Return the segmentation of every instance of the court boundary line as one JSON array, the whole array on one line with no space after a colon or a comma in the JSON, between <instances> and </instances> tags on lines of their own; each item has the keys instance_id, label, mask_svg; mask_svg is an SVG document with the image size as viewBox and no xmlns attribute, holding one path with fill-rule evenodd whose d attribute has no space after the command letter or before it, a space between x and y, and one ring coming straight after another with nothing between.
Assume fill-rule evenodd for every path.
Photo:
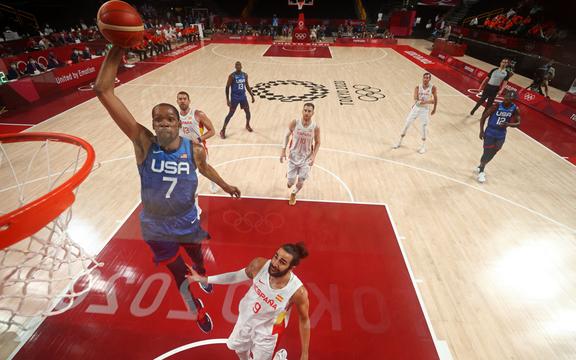
<instances>
[{"instance_id":1,"label":"court boundary line","mask_svg":"<svg viewBox=\"0 0 576 360\"><path fill-rule=\"evenodd\" d=\"M272 61L268 62L260 61L256 60L242 59L242 62L246 63L268 65L276 66L278 65L301 66L321 65L330 66L358 65L381 60L387 57L390 54L383 48L373 48L375 49L379 49L383 55L375 58L359 61L354 62L332 63L325 61L326 59L330 60L334 60L336 59L331 52L332 58L311 58L314 59L318 59L323 61L309 62L304 63L284 62ZM220 45L228 45L226 44L220 44L215 46L210 49L211 53L218 57L231 60L232 61L239 61L236 57L236 59L230 57L226 55L221 54L215 51ZM265 57L271 59L274 57Z\"/></svg>"},{"instance_id":2,"label":"court boundary line","mask_svg":"<svg viewBox=\"0 0 576 360\"><path fill-rule=\"evenodd\" d=\"M205 345L226 344L228 339L222 338L216 338L214 339L210 339L193 342L176 348L154 358L154 360L163 360L168 358L183 351L198 347L207 346Z\"/></svg>"},{"instance_id":3,"label":"court boundary line","mask_svg":"<svg viewBox=\"0 0 576 360\"><path fill-rule=\"evenodd\" d=\"M422 294L416 281L412 267L402 241L400 240L400 236L396 226L396 223L388 206L386 204L385 208L394 232L396 240L405 263L417 297L419 303L423 313L425 320L430 332L438 357L442 359L438 345L439 340L435 332L426 306L424 302ZM424 283L424 280L420 279L418 280L422 283ZM448 341L442 340L446 343Z\"/></svg>"}]
</instances>

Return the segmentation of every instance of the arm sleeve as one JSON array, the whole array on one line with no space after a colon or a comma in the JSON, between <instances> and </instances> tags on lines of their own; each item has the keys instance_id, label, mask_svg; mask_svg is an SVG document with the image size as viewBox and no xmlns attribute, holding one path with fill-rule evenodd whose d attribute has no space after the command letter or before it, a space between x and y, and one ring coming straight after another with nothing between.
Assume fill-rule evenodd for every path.
<instances>
[{"instance_id":1,"label":"arm sleeve","mask_svg":"<svg viewBox=\"0 0 576 360\"><path fill-rule=\"evenodd\" d=\"M207 284L232 284L239 283L244 281L249 280L249 278L246 273L245 268L242 269L235 272L231 272L207 277Z\"/></svg>"}]
</instances>

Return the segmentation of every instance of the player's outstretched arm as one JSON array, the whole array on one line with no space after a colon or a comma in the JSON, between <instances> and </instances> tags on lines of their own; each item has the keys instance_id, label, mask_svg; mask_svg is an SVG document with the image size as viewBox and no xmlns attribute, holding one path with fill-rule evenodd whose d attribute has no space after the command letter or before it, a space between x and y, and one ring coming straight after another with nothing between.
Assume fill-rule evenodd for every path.
<instances>
[{"instance_id":1,"label":"player's outstretched arm","mask_svg":"<svg viewBox=\"0 0 576 360\"><path fill-rule=\"evenodd\" d=\"M198 274L190 265L186 264L189 272L186 276L189 281L198 282L205 284L233 284L243 282L254 278L264 265L268 259L258 257L252 260L251 262L247 267L234 272L230 272L211 276L203 276Z\"/></svg>"},{"instance_id":2,"label":"player's outstretched arm","mask_svg":"<svg viewBox=\"0 0 576 360\"><path fill-rule=\"evenodd\" d=\"M132 115L123 103L114 93L114 89L116 76L123 54L123 49L114 45L106 56L95 83L94 89L99 99L115 122L134 144L135 148L137 162L141 163L145 157L152 140L153 134L147 129L136 121Z\"/></svg>"},{"instance_id":3,"label":"player's outstretched arm","mask_svg":"<svg viewBox=\"0 0 576 360\"><path fill-rule=\"evenodd\" d=\"M281 153L280 160L281 164L285 159L286 161L286 150L296 125L296 120L292 120L289 125L288 130L285 136L284 141L283 147Z\"/></svg>"},{"instance_id":4,"label":"player's outstretched arm","mask_svg":"<svg viewBox=\"0 0 576 360\"><path fill-rule=\"evenodd\" d=\"M214 136L215 134L215 130L213 125L211 121L203 111L198 110L194 113L197 120L198 118L199 123L203 125L204 129L206 130L202 136L200 137L202 141L206 140Z\"/></svg>"},{"instance_id":5,"label":"player's outstretched arm","mask_svg":"<svg viewBox=\"0 0 576 360\"><path fill-rule=\"evenodd\" d=\"M309 304L308 293L305 287L303 286L297 290L297 292L293 296L293 300L299 315L299 325L301 344L301 356L300 360L308 360L309 358L310 327L309 308Z\"/></svg>"},{"instance_id":6,"label":"player's outstretched arm","mask_svg":"<svg viewBox=\"0 0 576 360\"><path fill-rule=\"evenodd\" d=\"M203 147L199 145L193 144L193 154L196 166L201 174L207 178L215 183L226 192L230 194L231 196L240 198L241 194L240 190L236 187L228 184L222 179L215 169L206 162L206 156L205 151Z\"/></svg>"}]
</instances>

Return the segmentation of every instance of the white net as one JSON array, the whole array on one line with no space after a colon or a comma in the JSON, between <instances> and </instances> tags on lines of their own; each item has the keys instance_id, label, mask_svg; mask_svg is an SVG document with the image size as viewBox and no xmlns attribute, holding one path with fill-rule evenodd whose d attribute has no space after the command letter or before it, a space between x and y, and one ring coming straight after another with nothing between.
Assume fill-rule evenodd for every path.
<instances>
[{"instance_id":1,"label":"white net","mask_svg":"<svg viewBox=\"0 0 576 360\"><path fill-rule=\"evenodd\" d=\"M93 271L102 265L71 239L67 231L72 217L72 206L36 233L10 246L0 250L0 334L10 331L18 332L25 329L39 317L59 314L69 309L76 299L90 290L93 283ZM46 194L72 177L86 160L86 150L80 146L57 141L46 140L9 143L0 143L0 215L4 215Z\"/></svg>"}]
</instances>

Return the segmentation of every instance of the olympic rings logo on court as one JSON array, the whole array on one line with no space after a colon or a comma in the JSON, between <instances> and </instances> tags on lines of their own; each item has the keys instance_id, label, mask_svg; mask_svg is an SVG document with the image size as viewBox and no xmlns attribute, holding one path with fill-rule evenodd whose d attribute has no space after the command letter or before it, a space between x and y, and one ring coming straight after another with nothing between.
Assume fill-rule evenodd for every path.
<instances>
[{"instance_id":1,"label":"olympic rings logo on court","mask_svg":"<svg viewBox=\"0 0 576 360\"><path fill-rule=\"evenodd\" d=\"M248 233L252 231L262 234L270 234L275 230L281 228L285 222L284 216L278 213L270 213L263 215L254 211L250 211L243 214L235 210L228 210L223 213L223 220L225 224L233 226L235 230L241 233Z\"/></svg>"},{"instance_id":2,"label":"olympic rings logo on court","mask_svg":"<svg viewBox=\"0 0 576 360\"><path fill-rule=\"evenodd\" d=\"M307 34L305 33L295 33L294 36L297 40L305 40L307 36Z\"/></svg>"},{"instance_id":3,"label":"olympic rings logo on court","mask_svg":"<svg viewBox=\"0 0 576 360\"><path fill-rule=\"evenodd\" d=\"M353 85L353 88L356 89L355 92L358 96L358 99L363 101L374 102L379 100L385 98L385 95L380 92L383 91L379 88L372 87L368 85L357 84L359 85Z\"/></svg>"},{"instance_id":4,"label":"olympic rings logo on court","mask_svg":"<svg viewBox=\"0 0 576 360\"><path fill-rule=\"evenodd\" d=\"M326 97L329 91L324 85L314 83L310 81L292 80L276 80L257 84L252 89L254 94L262 98L269 100L278 100L282 102L292 102L303 101L307 102ZM304 87L306 91L303 95L289 95L278 94L272 91L272 87L283 86L287 85L290 86Z\"/></svg>"},{"instance_id":5,"label":"olympic rings logo on court","mask_svg":"<svg viewBox=\"0 0 576 360\"><path fill-rule=\"evenodd\" d=\"M524 99L528 101L531 101L535 99L536 97L536 96L528 92L527 91L524 95Z\"/></svg>"}]
</instances>

